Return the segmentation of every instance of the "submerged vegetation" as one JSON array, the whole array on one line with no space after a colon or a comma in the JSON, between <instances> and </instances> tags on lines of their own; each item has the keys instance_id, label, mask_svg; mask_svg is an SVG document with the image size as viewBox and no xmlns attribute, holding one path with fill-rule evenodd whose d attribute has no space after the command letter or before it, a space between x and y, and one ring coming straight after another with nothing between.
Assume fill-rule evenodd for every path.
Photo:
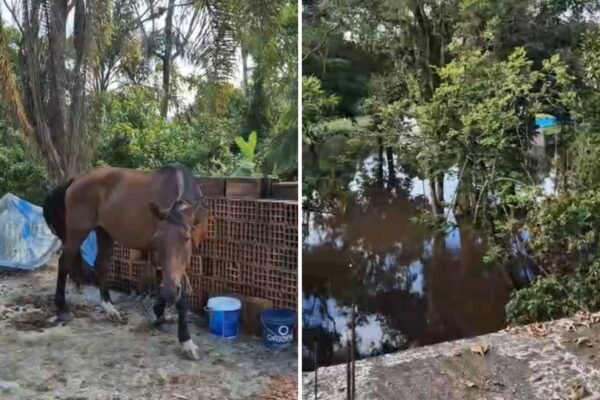
<instances>
[{"instance_id":1,"label":"submerged vegetation","mask_svg":"<svg viewBox=\"0 0 600 400\"><path fill-rule=\"evenodd\" d=\"M377 173L381 186L392 192L397 189L399 173L421 179L427 186L429 204L417 219L430 225L465 223L474 226L487 248L481 267L504 268L505 264L527 262L535 265L540 274L528 287L516 287L506 308L507 322L531 322L568 315L578 310L599 310L600 151L600 4L590 0L535 0L371 1L309 1L304 10L303 98L304 102L304 206L324 210L338 210L355 194L347 187L354 173L350 164L359 157L373 154L380 166ZM535 118L552 115L557 123L550 128L539 128ZM453 194L445 193L444 184L450 176L457 183Z\"/></svg>"}]
</instances>

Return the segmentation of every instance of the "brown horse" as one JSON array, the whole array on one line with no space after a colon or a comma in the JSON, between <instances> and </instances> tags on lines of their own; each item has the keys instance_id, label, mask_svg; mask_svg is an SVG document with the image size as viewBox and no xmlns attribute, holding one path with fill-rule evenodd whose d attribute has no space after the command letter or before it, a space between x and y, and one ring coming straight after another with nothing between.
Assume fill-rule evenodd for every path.
<instances>
[{"instance_id":1,"label":"brown horse","mask_svg":"<svg viewBox=\"0 0 600 400\"><path fill-rule=\"evenodd\" d=\"M68 274L79 284L82 280L80 246L92 229L96 232L98 250L94 266L101 295L101 305L110 318L122 319L111 301L105 275L107 266L111 258L113 241L117 241L128 248L152 252L162 272L159 294L154 310L158 324L164 321L164 309L167 304L174 303L178 312L178 337L185 355L193 359L198 359L198 349L191 339L187 328L184 274L193 252L206 232L206 214L203 204L204 197L192 174L188 169L178 166L169 166L150 172L110 167L94 169L73 179L52 191L45 201L43 208L46 222L63 243L63 250L59 260L59 267L55 299L59 321L66 323L71 318L65 300L65 285Z\"/></svg>"}]
</instances>

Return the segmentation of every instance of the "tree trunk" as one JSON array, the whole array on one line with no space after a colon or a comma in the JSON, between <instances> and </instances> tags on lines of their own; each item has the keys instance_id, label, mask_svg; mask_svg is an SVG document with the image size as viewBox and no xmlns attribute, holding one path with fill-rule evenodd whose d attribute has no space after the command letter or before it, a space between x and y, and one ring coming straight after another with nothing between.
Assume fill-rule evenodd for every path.
<instances>
[{"instance_id":1,"label":"tree trunk","mask_svg":"<svg viewBox=\"0 0 600 400\"><path fill-rule=\"evenodd\" d=\"M436 177L431 177L428 179L428 183L430 191L430 200L432 208L432 212L436 215L442 215L443 213L443 209L439 201L438 202L439 197L437 193Z\"/></svg>"},{"instance_id":2,"label":"tree trunk","mask_svg":"<svg viewBox=\"0 0 600 400\"><path fill-rule=\"evenodd\" d=\"M85 57L89 44L89 40L92 34L91 30L92 24L86 12L86 6L84 0L75 0L74 35L75 57L75 64L72 73L72 82L71 101L69 117L68 144L67 148L65 168L68 176L72 176L78 173L86 167L81 157L83 150L82 142L84 141L83 123L85 111L86 88L87 78L85 64Z\"/></svg>"},{"instance_id":3,"label":"tree trunk","mask_svg":"<svg viewBox=\"0 0 600 400\"><path fill-rule=\"evenodd\" d=\"M438 173L435 179L436 190L437 200L438 203L441 204L444 202L444 173Z\"/></svg>"},{"instance_id":4,"label":"tree trunk","mask_svg":"<svg viewBox=\"0 0 600 400\"><path fill-rule=\"evenodd\" d=\"M458 165L464 164L462 175L459 182L457 182L457 197L454 209L455 214L466 215L470 214L475 202L473 199L474 193L471 174L472 168L472 162L467 159L464 156L459 158Z\"/></svg>"},{"instance_id":5,"label":"tree trunk","mask_svg":"<svg viewBox=\"0 0 600 400\"><path fill-rule=\"evenodd\" d=\"M23 21L22 57L27 71L27 79L22 82L24 95L20 96L14 80L10 65L2 65L2 51L0 51L0 90L13 95L7 101L12 122L28 139L34 150L40 154L44 161L51 183L58 183L79 172L83 165L82 158L82 131L85 124L85 96L88 44L94 25L86 4L98 5L92 2L88 3L84 0L57 0L50 2L38 0L23 1L22 11ZM68 70L66 54L71 54L67 40L67 15L73 6L75 15L73 37L74 61Z\"/></svg>"},{"instance_id":6,"label":"tree trunk","mask_svg":"<svg viewBox=\"0 0 600 400\"><path fill-rule=\"evenodd\" d=\"M244 94L246 97L249 95L248 88L248 64L247 66L248 50L244 47L246 46L242 46L241 50L242 60L242 87Z\"/></svg>"},{"instance_id":7,"label":"tree trunk","mask_svg":"<svg viewBox=\"0 0 600 400\"><path fill-rule=\"evenodd\" d=\"M168 2L165 26L165 45L163 59L163 97L161 103L161 116L166 119L168 112L168 108L170 96L170 83L172 64L173 31L173 20L175 0L169 0Z\"/></svg>"},{"instance_id":8,"label":"tree trunk","mask_svg":"<svg viewBox=\"0 0 600 400\"><path fill-rule=\"evenodd\" d=\"M383 169L384 159L384 153L383 140L381 136L379 136L378 139L378 154L377 179L379 184L383 185L384 177Z\"/></svg>"},{"instance_id":9,"label":"tree trunk","mask_svg":"<svg viewBox=\"0 0 600 400\"><path fill-rule=\"evenodd\" d=\"M386 154L388 169L388 184L389 188L392 188L396 186L396 175L393 155L393 151L391 147L387 147L386 150Z\"/></svg>"},{"instance_id":10,"label":"tree trunk","mask_svg":"<svg viewBox=\"0 0 600 400\"><path fill-rule=\"evenodd\" d=\"M66 22L68 10L67 0L58 0L51 2L49 13L50 13L48 32L50 65L50 77L49 81L50 87L49 93L50 99L47 112L48 124L52 141L56 150L61 156L61 166L64 174L68 174L69 159L67 141L67 112L66 97L67 77L65 61L66 31Z\"/></svg>"}]
</instances>

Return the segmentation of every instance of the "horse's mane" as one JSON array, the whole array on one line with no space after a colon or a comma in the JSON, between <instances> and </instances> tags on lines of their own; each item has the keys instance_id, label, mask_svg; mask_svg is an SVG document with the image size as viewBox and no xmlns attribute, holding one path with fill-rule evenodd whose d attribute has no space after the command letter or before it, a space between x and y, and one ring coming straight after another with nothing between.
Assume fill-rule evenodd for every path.
<instances>
[{"instance_id":1,"label":"horse's mane","mask_svg":"<svg viewBox=\"0 0 600 400\"><path fill-rule=\"evenodd\" d=\"M194 175L192 171L187 167L182 165L176 164L172 164L170 165L164 166L156 170L156 172L170 176L174 176L178 171L182 173L184 187L183 188L183 196L182 200L186 200L190 203L194 204L198 201L204 198L203 194L197 183Z\"/></svg>"},{"instance_id":2,"label":"horse's mane","mask_svg":"<svg viewBox=\"0 0 600 400\"><path fill-rule=\"evenodd\" d=\"M64 243L66 236L65 213L65 197L67 189L72 184L73 179L70 180L57 187L50 192L46 198L43 205L43 212L44 218L48 226L55 235Z\"/></svg>"}]
</instances>

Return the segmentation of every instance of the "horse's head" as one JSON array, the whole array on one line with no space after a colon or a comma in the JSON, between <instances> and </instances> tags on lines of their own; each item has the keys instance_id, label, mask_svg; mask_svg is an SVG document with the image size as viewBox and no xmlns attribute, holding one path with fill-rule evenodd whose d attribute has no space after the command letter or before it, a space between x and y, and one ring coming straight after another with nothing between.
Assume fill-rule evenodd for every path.
<instances>
[{"instance_id":1,"label":"horse's head","mask_svg":"<svg viewBox=\"0 0 600 400\"><path fill-rule=\"evenodd\" d=\"M184 201L177 201L167 209L161 209L154 203L150 203L150 209L152 213L158 220L157 228L152 239L158 262L162 271L162 278L159 294L166 303L173 303L179 300L182 294L182 280L187 266L190 262L193 249L192 236L195 226L196 207Z\"/></svg>"}]
</instances>

